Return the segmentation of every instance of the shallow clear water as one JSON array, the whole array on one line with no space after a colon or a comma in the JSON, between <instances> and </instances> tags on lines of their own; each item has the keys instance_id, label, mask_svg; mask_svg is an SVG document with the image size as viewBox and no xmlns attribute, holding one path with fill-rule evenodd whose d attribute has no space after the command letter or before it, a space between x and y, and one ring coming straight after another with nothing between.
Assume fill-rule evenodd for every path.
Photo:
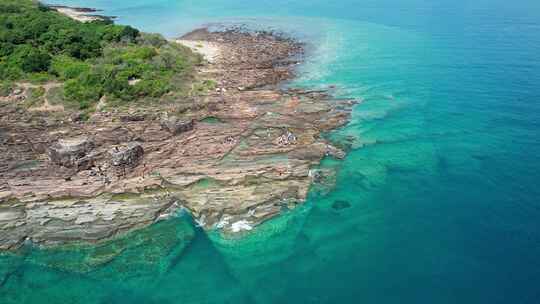
<instances>
[{"instance_id":1,"label":"shallow clear water","mask_svg":"<svg viewBox=\"0 0 540 304\"><path fill-rule=\"evenodd\" d=\"M237 22L283 30L310 43L311 57L301 68L296 85L314 87L337 86L337 95L364 100L355 108L350 125L329 135L338 141L350 140L353 149L343 162L326 160L323 165L339 168L337 187L325 195L313 190L308 202L298 209L265 224L243 238L231 240L196 229L186 215L127 236L115 242L128 242L130 248L109 262L106 254L117 248L114 242L101 248L76 248L48 251L28 249L20 256L0 256L0 303L540 303L540 149L540 2L535 0L410 0L274 1L218 0L180 1L168 0L92 1L61 0L49 2L103 8L106 14L119 16L118 22L175 37L197 26L217 22ZM337 200L346 200L352 207L336 211L331 205Z\"/></svg>"}]
</instances>

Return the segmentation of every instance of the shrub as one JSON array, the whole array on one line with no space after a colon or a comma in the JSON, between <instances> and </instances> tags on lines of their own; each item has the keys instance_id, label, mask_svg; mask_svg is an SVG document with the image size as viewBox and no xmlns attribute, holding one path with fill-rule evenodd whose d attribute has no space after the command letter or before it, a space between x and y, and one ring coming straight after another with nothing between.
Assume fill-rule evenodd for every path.
<instances>
[{"instance_id":1,"label":"shrub","mask_svg":"<svg viewBox=\"0 0 540 304\"><path fill-rule=\"evenodd\" d=\"M64 89L64 95L67 100L73 102L77 103L80 110L89 108L92 104L97 102L102 95L103 89L99 75L89 72L81 75L76 79L71 79L65 82Z\"/></svg>"},{"instance_id":2,"label":"shrub","mask_svg":"<svg viewBox=\"0 0 540 304\"><path fill-rule=\"evenodd\" d=\"M18 13L22 10L21 9L16 3L0 3L0 13L5 14L9 14Z\"/></svg>"},{"instance_id":3,"label":"shrub","mask_svg":"<svg viewBox=\"0 0 540 304\"><path fill-rule=\"evenodd\" d=\"M90 65L82 61L76 60L70 57L65 55L61 55L54 58L52 62L50 72L64 80L72 79L76 78L82 74L90 71Z\"/></svg>"},{"instance_id":4,"label":"shrub","mask_svg":"<svg viewBox=\"0 0 540 304\"><path fill-rule=\"evenodd\" d=\"M7 62L0 59L0 79L5 80L14 80L19 79L23 76L23 72L19 66L13 62Z\"/></svg>"},{"instance_id":5,"label":"shrub","mask_svg":"<svg viewBox=\"0 0 540 304\"><path fill-rule=\"evenodd\" d=\"M168 92L169 88L168 84L164 81L158 80L148 80L146 79L141 81L134 85L133 90L134 88L134 94L140 97L146 96L153 97L159 97Z\"/></svg>"},{"instance_id":6,"label":"shrub","mask_svg":"<svg viewBox=\"0 0 540 304\"><path fill-rule=\"evenodd\" d=\"M139 34L139 31L136 29L130 26L124 26L120 33L121 38L122 40L126 40L130 42L135 42L135 41Z\"/></svg>"},{"instance_id":7,"label":"shrub","mask_svg":"<svg viewBox=\"0 0 540 304\"><path fill-rule=\"evenodd\" d=\"M167 44L167 40L160 35L161 34L145 33L141 33L137 39L137 43L139 44L148 45L155 47L155 48L159 48L166 44Z\"/></svg>"},{"instance_id":8,"label":"shrub","mask_svg":"<svg viewBox=\"0 0 540 304\"><path fill-rule=\"evenodd\" d=\"M15 87L12 82L0 82L0 97L4 97L7 96L12 93Z\"/></svg>"},{"instance_id":9,"label":"shrub","mask_svg":"<svg viewBox=\"0 0 540 304\"><path fill-rule=\"evenodd\" d=\"M27 74L25 79L33 83L45 83L50 80L50 75L46 72L38 72L40 73L35 73Z\"/></svg>"},{"instance_id":10,"label":"shrub","mask_svg":"<svg viewBox=\"0 0 540 304\"><path fill-rule=\"evenodd\" d=\"M160 34L144 34L129 26L116 25L109 21L77 22L50 9L33 0L0 0L0 76L1 80L44 82L57 79L65 81L62 95L68 103L82 109L89 109L104 95L124 102L139 97L148 97L157 98L174 89L187 86L181 83L190 78L184 76L193 70L189 67L201 60L187 48L167 42ZM132 79L137 79L138 83L128 83Z\"/></svg>"},{"instance_id":11,"label":"shrub","mask_svg":"<svg viewBox=\"0 0 540 304\"><path fill-rule=\"evenodd\" d=\"M29 73L47 71L50 65L51 60L51 56L47 53L39 49L32 47L28 45L24 45L17 48L13 56L12 60L17 63L24 72Z\"/></svg>"},{"instance_id":12,"label":"shrub","mask_svg":"<svg viewBox=\"0 0 540 304\"><path fill-rule=\"evenodd\" d=\"M30 92L30 96L34 98L40 98L44 96L46 92L44 87L37 87L36 88L32 88L28 91Z\"/></svg>"}]
</instances>

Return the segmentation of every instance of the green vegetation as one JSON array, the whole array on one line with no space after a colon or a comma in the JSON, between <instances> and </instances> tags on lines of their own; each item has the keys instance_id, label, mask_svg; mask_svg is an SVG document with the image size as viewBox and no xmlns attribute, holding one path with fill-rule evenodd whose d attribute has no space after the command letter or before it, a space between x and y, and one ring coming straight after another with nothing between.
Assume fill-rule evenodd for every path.
<instances>
[{"instance_id":1,"label":"green vegetation","mask_svg":"<svg viewBox=\"0 0 540 304\"><path fill-rule=\"evenodd\" d=\"M12 91L14 89L14 85L12 83L6 82L0 82L0 97L4 97L9 95Z\"/></svg>"},{"instance_id":2,"label":"green vegetation","mask_svg":"<svg viewBox=\"0 0 540 304\"><path fill-rule=\"evenodd\" d=\"M217 84L215 81L211 80L205 80L199 83L195 83L194 82L192 91L195 93L200 94L209 91L213 90L216 88Z\"/></svg>"},{"instance_id":3,"label":"green vegetation","mask_svg":"<svg viewBox=\"0 0 540 304\"><path fill-rule=\"evenodd\" d=\"M202 122L212 124L219 124L224 122L220 119L216 117L212 116L208 116L200 120Z\"/></svg>"},{"instance_id":4,"label":"green vegetation","mask_svg":"<svg viewBox=\"0 0 540 304\"><path fill-rule=\"evenodd\" d=\"M28 91L27 97L23 104L26 108L38 106L42 105L44 101L45 91L46 90L42 87L37 87L33 88L29 88Z\"/></svg>"},{"instance_id":5,"label":"green vegetation","mask_svg":"<svg viewBox=\"0 0 540 304\"><path fill-rule=\"evenodd\" d=\"M9 82L37 82L41 83L53 81L64 82L62 98L65 105L84 110L91 109L105 94L111 103L116 105L141 99L157 99L167 93L187 91L191 88L193 66L201 62L201 58L182 46L170 43L158 34L146 34L128 26L116 25L111 22L99 21L84 23L73 20L31 0L0 0L0 79L7 83L2 84L2 91L10 86ZM196 92L212 86L208 82L201 87L197 87Z\"/></svg>"}]
</instances>

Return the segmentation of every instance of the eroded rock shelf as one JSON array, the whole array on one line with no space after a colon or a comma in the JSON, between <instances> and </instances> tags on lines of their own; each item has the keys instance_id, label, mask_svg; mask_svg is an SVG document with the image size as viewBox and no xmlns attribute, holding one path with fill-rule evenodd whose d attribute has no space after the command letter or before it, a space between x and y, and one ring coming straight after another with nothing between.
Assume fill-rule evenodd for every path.
<instances>
[{"instance_id":1,"label":"eroded rock shelf","mask_svg":"<svg viewBox=\"0 0 540 304\"><path fill-rule=\"evenodd\" d=\"M29 111L19 106L25 92L17 92L1 100L0 113L0 249L13 249L28 241L44 246L84 241L95 242L113 237L128 231L147 226L183 208L189 210L200 225L208 229L222 229L227 232L247 231L256 225L305 200L314 175L309 172L326 155L344 157L343 151L330 145L320 134L346 124L353 101L333 99L328 93L279 88L279 84L293 77L298 55L302 53L302 45L292 40L277 37L269 33L249 33L238 31L209 32L203 29L185 35L182 40L211 43L220 50L212 62L200 67L199 76L216 80L216 87L208 94L161 107L139 106L124 110L104 110L96 112L86 122L73 118L73 114L62 111Z\"/></svg>"}]
</instances>

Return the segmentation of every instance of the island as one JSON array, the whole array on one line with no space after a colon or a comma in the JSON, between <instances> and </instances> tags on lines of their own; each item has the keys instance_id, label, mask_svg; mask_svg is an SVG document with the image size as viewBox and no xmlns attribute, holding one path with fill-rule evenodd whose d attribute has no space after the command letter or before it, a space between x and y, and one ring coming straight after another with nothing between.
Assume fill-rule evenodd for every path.
<instances>
[{"instance_id":1,"label":"island","mask_svg":"<svg viewBox=\"0 0 540 304\"><path fill-rule=\"evenodd\" d=\"M82 242L94 243L110 239L176 215L179 210L187 210L200 227L231 233L246 231L304 201L312 184L324 180L324 173L314 169L324 157L344 158L345 152L327 140L323 134L346 124L355 101L335 98L326 91L292 88L283 84L292 79L304 55L304 44L280 34L232 28L219 30L197 29L175 40L166 40L161 35L144 33L132 27L114 24L110 18L90 18L85 14L73 14L70 8L51 7L29 0L0 0L0 250L14 250L28 243L37 246L52 246Z\"/></svg>"}]
</instances>

